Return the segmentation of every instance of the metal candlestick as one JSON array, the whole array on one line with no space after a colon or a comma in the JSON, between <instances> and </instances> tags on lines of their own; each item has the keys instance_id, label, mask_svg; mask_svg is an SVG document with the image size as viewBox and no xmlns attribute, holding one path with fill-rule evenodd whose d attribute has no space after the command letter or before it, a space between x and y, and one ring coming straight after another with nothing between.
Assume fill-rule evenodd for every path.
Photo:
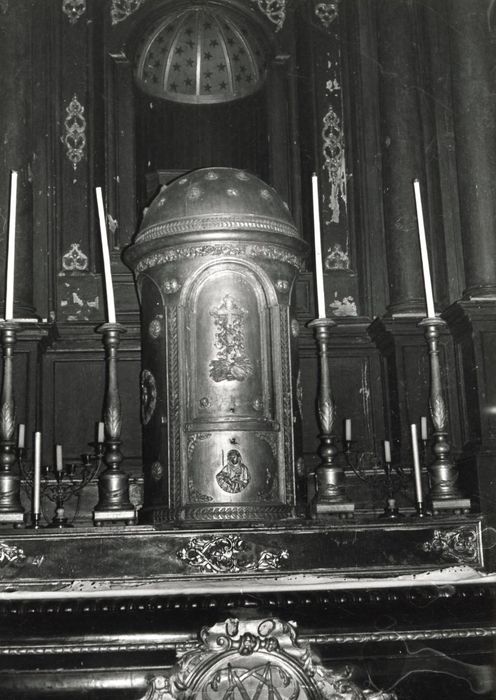
<instances>
[{"instance_id":1,"label":"metal candlestick","mask_svg":"<svg viewBox=\"0 0 496 700\"><path fill-rule=\"evenodd\" d=\"M396 520L405 517L399 511L394 493L394 490L392 474L392 467L391 462L385 462L384 467L386 478L386 483L387 497L383 512L379 517L382 519Z\"/></svg>"},{"instance_id":2,"label":"metal candlestick","mask_svg":"<svg viewBox=\"0 0 496 700\"><path fill-rule=\"evenodd\" d=\"M120 441L122 421L120 400L117 375L117 352L120 342L120 335L126 331L120 323L105 323L96 330L102 333L106 354L107 382L104 407L105 443L104 461L108 468L100 476L98 482L99 500L93 512L95 525L101 525L105 522L125 521L128 525L136 522L136 509L129 499L129 480L127 474L121 471L120 467L123 457L120 447Z\"/></svg>"},{"instance_id":3,"label":"metal candlestick","mask_svg":"<svg viewBox=\"0 0 496 700\"><path fill-rule=\"evenodd\" d=\"M328 515L342 517L353 517L355 505L346 499L345 490L345 476L344 469L335 462L338 450L335 444L334 426L335 418L335 406L331 388L328 361L328 344L331 328L337 324L330 318L321 318L310 322L309 327L313 327L318 345L320 364L320 379L317 405L319 423L321 431L319 438L321 443L319 454L322 460L316 470L316 492L312 505L312 518Z\"/></svg>"},{"instance_id":4,"label":"metal candlestick","mask_svg":"<svg viewBox=\"0 0 496 700\"><path fill-rule=\"evenodd\" d=\"M24 509L21 504L20 497L20 477L12 471L17 458L16 454L15 429L16 423L13 378L13 351L16 340L16 331L20 326L10 321L0 323L0 330L3 355L3 374L2 391L0 401L0 523L9 523L16 527L23 526L25 518Z\"/></svg>"},{"instance_id":5,"label":"metal candlestick","mask_svg":"<svg viewBox=\"0 0 496 700\"><path fill-rule=\"evenodd\" d=\"M424 334L429 348L430 370L430 389L429 406L434 429L432 445L434 460L428 467L430 479L430 487L428 498L433 514L437 514L441 511L446 510L457 513L466 513L470 511L471 504L470 499L464 498L456 484L458 477L458 470L451 455L451 448L448 438L448 411L443 392L438 342L440 328L446 326L446 322L442 318L424 318L419 325L425 329Z\"/></svg>"}]
</instances>

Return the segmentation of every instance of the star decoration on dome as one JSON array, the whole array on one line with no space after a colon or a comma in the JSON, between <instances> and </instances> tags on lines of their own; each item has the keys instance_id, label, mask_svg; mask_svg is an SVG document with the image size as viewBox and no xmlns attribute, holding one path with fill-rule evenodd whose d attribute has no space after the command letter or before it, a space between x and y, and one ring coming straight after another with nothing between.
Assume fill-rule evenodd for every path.
<instances>
[{"instance_id":1,"label":"star decoration on dome","mask_svg":"<svg viewBox=\"0 0 496 700\"><path fill-rule=\"evenodd\" d=\"M208 103L235 99L251 93L263 82L266 69L265 52L256 34L236 12L216 5L202 4L194 4L178 9L153 27L149 34L149 40L145 39L138 57L137 76L144 89L156 96L192 103Z\"/></svg>"}]
</instances>

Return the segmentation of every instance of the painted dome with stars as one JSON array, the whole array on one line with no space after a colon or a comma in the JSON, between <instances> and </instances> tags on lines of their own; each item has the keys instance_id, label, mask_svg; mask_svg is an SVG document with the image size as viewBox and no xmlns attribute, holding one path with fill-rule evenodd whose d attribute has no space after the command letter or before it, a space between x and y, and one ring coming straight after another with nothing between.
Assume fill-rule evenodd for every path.
<instances>
[{"instance_id":1,"label":"painted dome with stars","mask_svg":"<svg viewBox=\"0 0 496 700\"><path fill-rule=\"evenodd\" d=\"M264 81L266 70L266 58L264 46L249 23L237 11L215 4L190 4L163 18L149 30L137 53L136 78L139 85L148 94L182 103L207 104L231 101L248 95L258 90Z\"/></svg>"}]
</instances>

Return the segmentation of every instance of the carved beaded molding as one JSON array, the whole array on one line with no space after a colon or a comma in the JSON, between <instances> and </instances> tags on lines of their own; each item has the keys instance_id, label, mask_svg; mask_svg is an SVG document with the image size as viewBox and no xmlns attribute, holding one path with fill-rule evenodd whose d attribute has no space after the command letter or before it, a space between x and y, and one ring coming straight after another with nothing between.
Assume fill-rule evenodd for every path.
<instances>
[{"instance_id":1,"label":"carved beaded molding","mask_svg":"<svg viewBox=\"0 0 496 700\"><path fill-rule=\"evenodd\" d=\"M205 216L186 218L159 224L151 227L137 237L139 243L173 235L230 229L253 231L275 232L297 238L298 233L295 227L283 222L254 215L249 218L242 216L230 215L229 220L223 215L210 215Z\"/></svg>"},{"instance_id":2,"label":"carved beaded molding","mask_svg":"<svg viewBox=\"0 0 496 700\"><path fill-rule=\"evenodd\" d=\"M234 245L220 244L214 245L184 246L171 249L166 252L153 253L140 260L135 269L139 273L156 266L187 259L212 255L219 256L237 256L244 255L250 257L260 257L285 262L293 266L299 271L305 270L302 258L276 246L260 245Z\"/></svg>"}]
</instances>

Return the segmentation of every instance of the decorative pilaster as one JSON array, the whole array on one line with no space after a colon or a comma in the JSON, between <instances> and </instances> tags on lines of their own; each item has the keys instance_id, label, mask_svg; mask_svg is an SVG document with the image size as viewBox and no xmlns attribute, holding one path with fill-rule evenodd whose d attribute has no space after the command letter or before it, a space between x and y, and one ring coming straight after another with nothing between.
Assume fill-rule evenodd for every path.
<instances>
[{"instance_id":1,"label":"decorative pilaster","mask_svg":"<svg viewBox=\"0 0 496 700\"><path fill-rule=\"evenodd\" d=\"M449 19L454 120L462 238L465 267L465 298L496 298L496 103L494 97L494 47L487 15L490 3L485 0L450 0Z\"/></svg>"},{"instance_id":2,"label":"decorative pilaster","mask_svg":"<svg viewBox=\"0 0 496 700\"><path fill-rule=\"evenodd\" d=\"M19 175L17 198L16 268L14 302L14 317L31 317L35 315L33 300L33 225L32 176L34 148L31 116L33 108L32 99L32 39L31 35L33 11L33 4L28 0L17 0L8 5L2 16L0 24L0 93L2 97L0 107L0 131L2 135L2 146L0 156L0 217L3 222L8 219L9 187L10 170L16 170ZM7 237L4 235L0 250L0 293L3 297L5 287L4 276ZM0 304L3 316L3 300Z\"/></svg>"},{"instance_id":3,"label":"decorative pilaster","mask_svg":"<svg viewBox=\"0 0 496 700\"><path fill-rule=\"evenodd\" d=\"M413 31L414 20L411 2L404 0L385 0L376 3L378 16L378 58L379 62L383 189L384 220L387 244L387 265L390 291L389 310L392 314L422 314L425 307L423 292L412 181L423 172L421 152L422 135L419 115L417 78L415 67L415 45Z\"/></svg>"}]
</instances>

